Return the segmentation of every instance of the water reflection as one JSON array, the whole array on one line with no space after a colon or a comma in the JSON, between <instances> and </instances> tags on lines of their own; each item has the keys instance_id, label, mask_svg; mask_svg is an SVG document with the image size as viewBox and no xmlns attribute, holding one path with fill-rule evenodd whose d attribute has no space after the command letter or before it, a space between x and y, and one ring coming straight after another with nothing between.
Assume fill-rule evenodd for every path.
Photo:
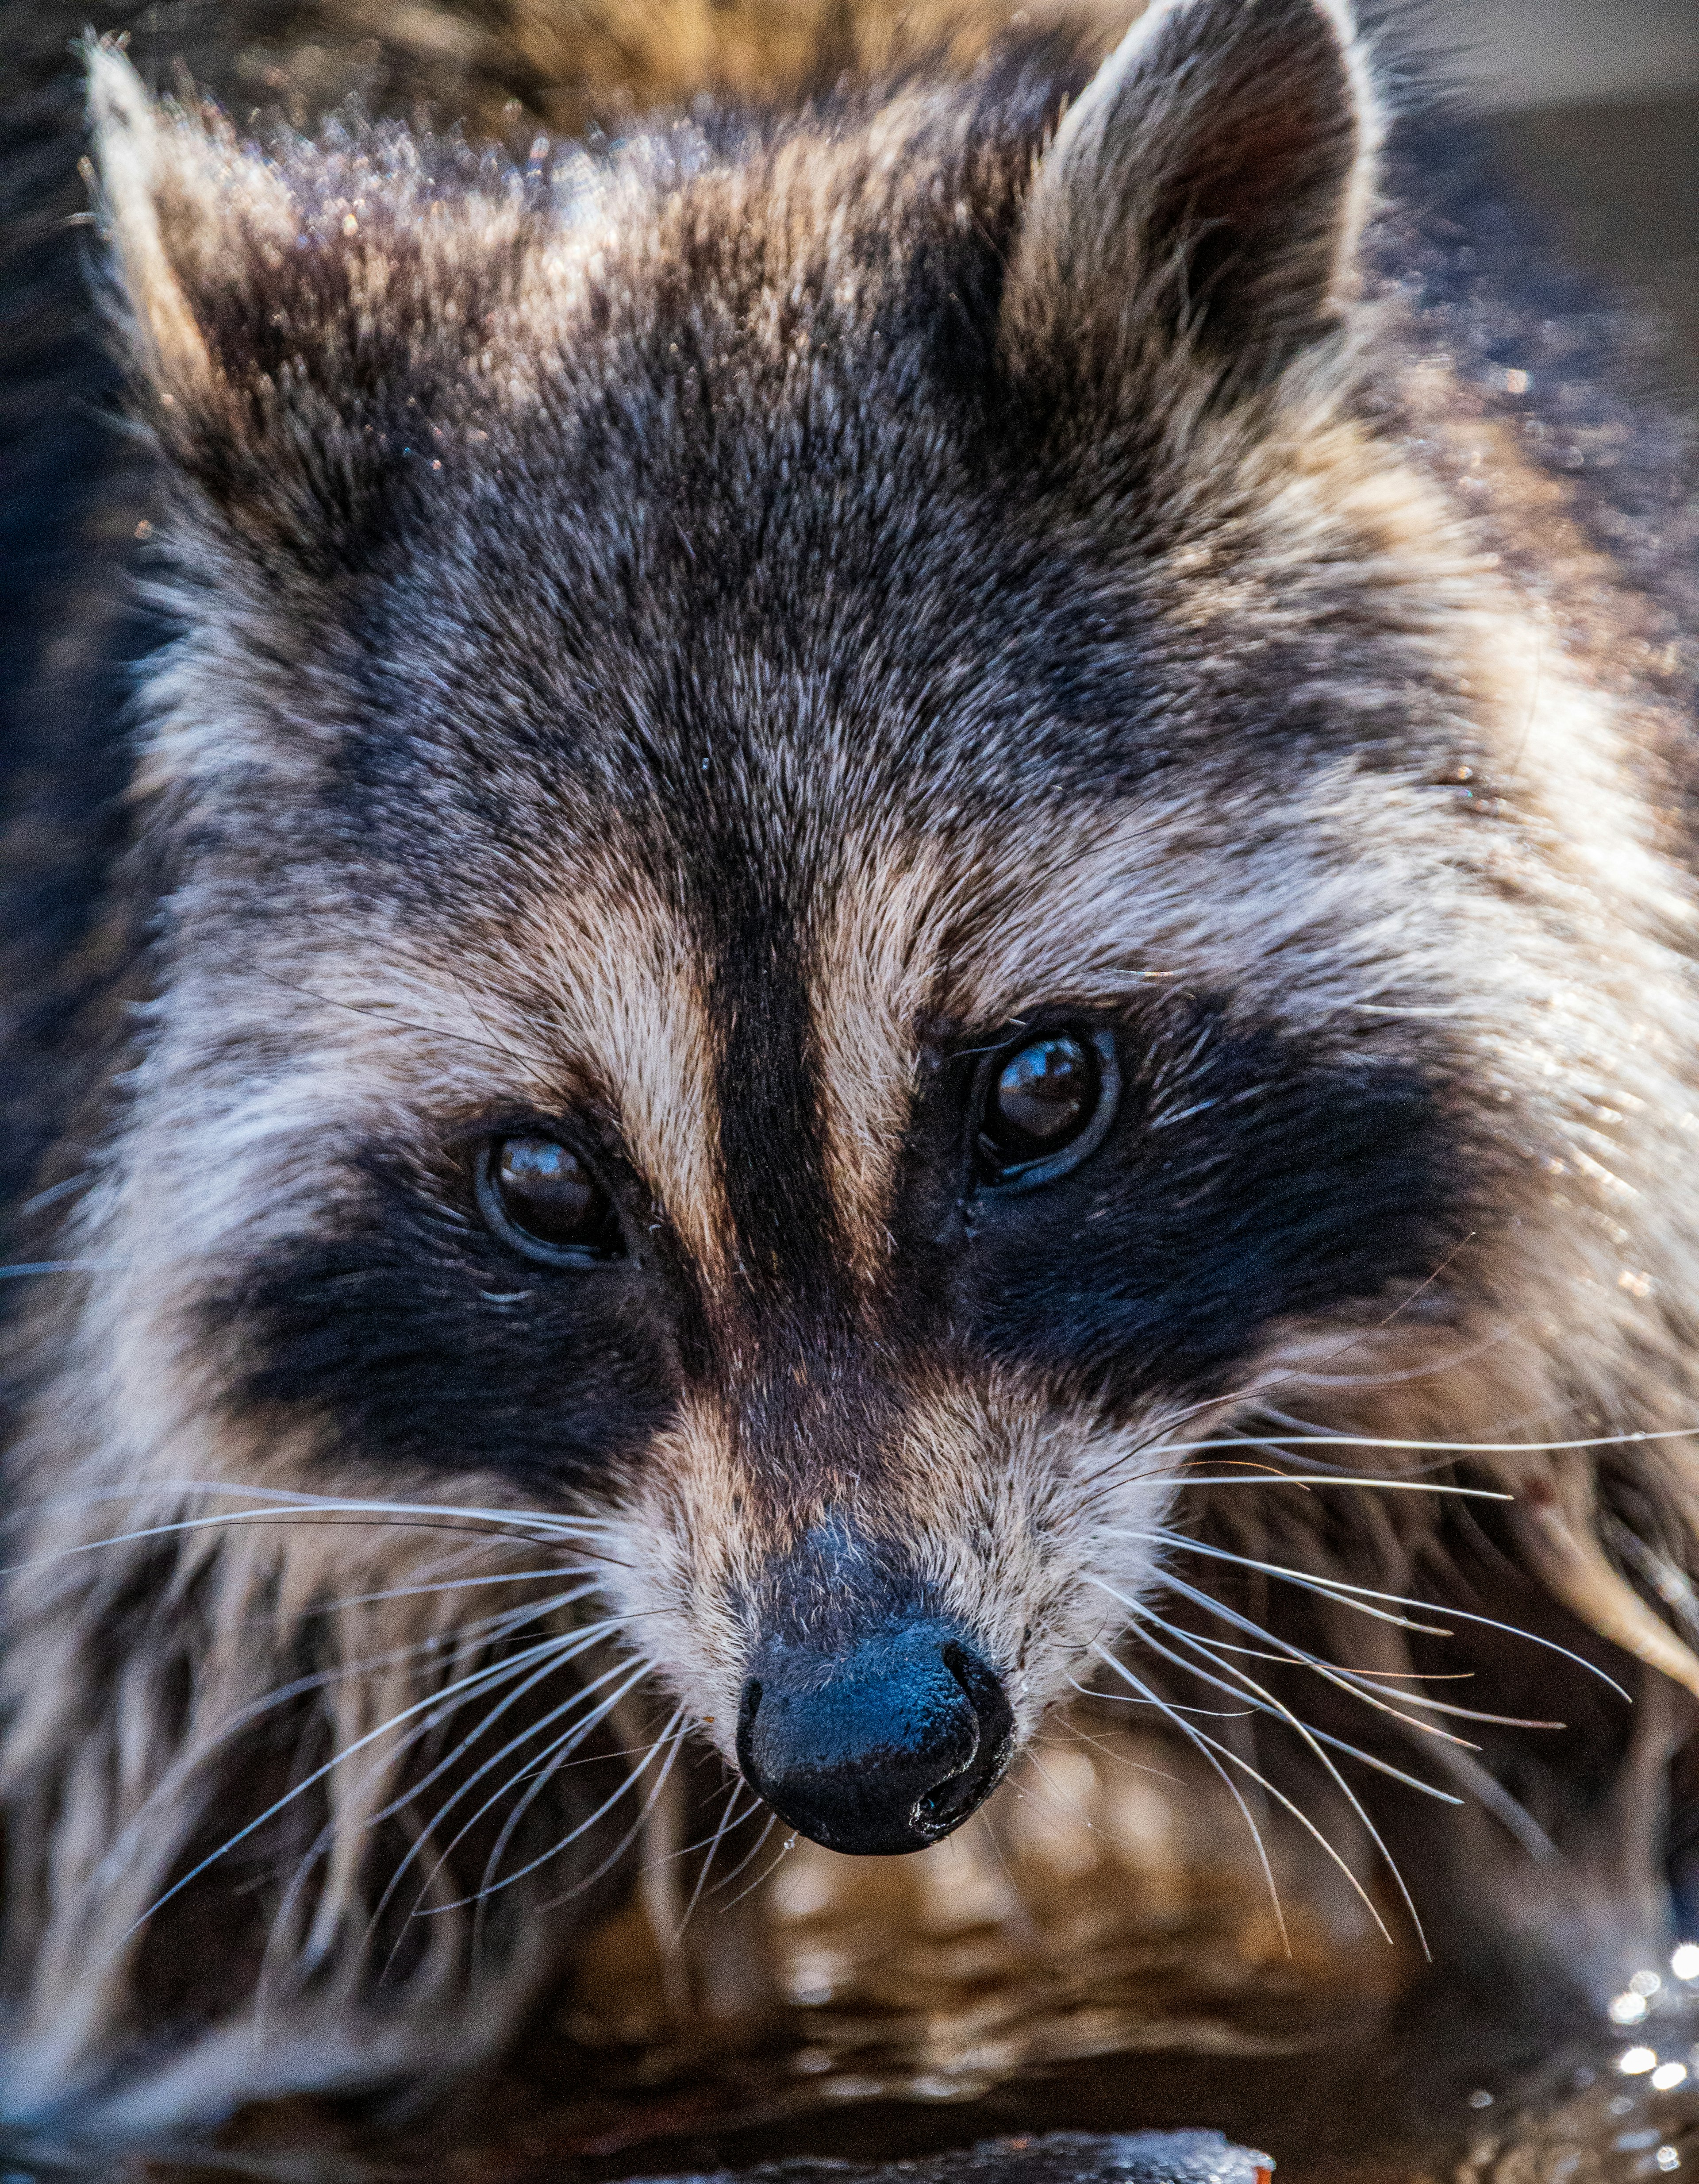
<instances>
[{"instance_id":1,"label":"water reflection","mask_svg":"<svg viewBox=\"0 0 1699 2184\"><path fill-rule=\"evenodd\" d=\"M1388 1903L1376 1905L1395 1938L1310 1840L1256 1808L1280 1901L1278 1913L1243 1814L1196 1762L1122 1725L1085 1718L1031 1757L981 1816L948 1842L906 1859L851 1860L776 1836L735 1880L736 1857L697 1894L694 1858L662 1859L627 1908L602 1927L567 1993L504 2071L426 2126L377 2122L326 2103L275 2103L233 2126L216 2156L97 2165L102 2176L164 2184L256 2176L325 2184L597 2184L622 2176L690 2173L800 2153L894 2159L1008 2133L1210 2124L1276 2154L1284 2184L1450 2178L1456 2184L1624 2184L1699 2165L1699 1948L1632 1978L1592 2038L1544 2053L1523 2029L1465 2020L1449 2002L1420 1999L1420 1959ZM1345 1810L1312 1812L1366 1878L1372 1870ZM712 1797L676 1819L683 1844L712 1832Z\"/></svg>"}]
</instances>

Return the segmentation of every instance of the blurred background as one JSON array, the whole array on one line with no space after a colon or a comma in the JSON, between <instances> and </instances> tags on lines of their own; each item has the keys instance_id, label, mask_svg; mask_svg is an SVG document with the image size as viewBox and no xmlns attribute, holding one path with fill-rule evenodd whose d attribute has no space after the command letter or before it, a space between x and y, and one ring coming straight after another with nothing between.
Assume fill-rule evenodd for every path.
<instances>
[{"instance_id":1,"label":"blurred background","mask_svg":"<svg viewBox=\"0 0 1699 2184\"><path fill-rule=\"evenodd\" d=\"M1426 42L1452 56L1451 66L1471 104L1482 113L1506 168L1543 214L1569 255L1666 320L1670 391L1699 403L1699 0L1438 0L1418 17L1432 23Z\"/></svg>"}]
</instances>

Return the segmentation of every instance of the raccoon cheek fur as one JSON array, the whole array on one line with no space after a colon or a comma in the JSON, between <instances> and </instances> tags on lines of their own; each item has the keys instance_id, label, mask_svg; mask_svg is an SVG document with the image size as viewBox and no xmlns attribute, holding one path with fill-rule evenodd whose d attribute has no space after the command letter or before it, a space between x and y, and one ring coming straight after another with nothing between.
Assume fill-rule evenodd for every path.
<instances>
[{"instance_id":1,"label":"raccoon cheek fur","mask_svg":"<svg viewBox=\"0 0 1699 2184\"><path fill-rule=\"evenodd\" d=\"M3 2115L106 2147L276 2093L440 2085L499 2054L638 1877L703 1733L795 1827L860 1855L920 1850L968 1818L1076 1684L1160 1713L1167 1679L1252 1708L1258 1739L1295 1728L1239 1646L1314 1674L1321 1742L1368 1762L1360 1816L1399 1864L1440 1972L1593 2005L1668 1938L1662 1816L1699 1668L1672 1610L1694 1575L1699 1277L1691 766L1694 540L1663 439L1613 411L1613 461L1571 475L1470 370L1501 339L1445 159L1412 136L1404 213L1373 70L1342 0L1158 0L1111 53L1098 9L1038 26L964 0L911 68L882 0L822 10L811 65L774 0L773 82L676 118L504 164L389 121L252 145L214 114L155 103L114 45L88 54L101 220L136 420L150 446L149 597L169 638L146 665L112 927L81 933L60 899L32 941L16 1143L58 1144L27 1196L28 1262L58 1269L19 1339L22 1417L6 1461ZM1429 1624L1481 1694L1480 1753L1423 1739L1378 1703L1423 1685ZM114 732L44 695L49 830ZM1518 304L1523 370L1570 434L1568 329ZM595 53L649 51L653 24L609 0ZM721 50L751 11L705 7L694 53ZM1560 1678L1568 1728L1530 1743Z\"/></svg>"}]
</instances>

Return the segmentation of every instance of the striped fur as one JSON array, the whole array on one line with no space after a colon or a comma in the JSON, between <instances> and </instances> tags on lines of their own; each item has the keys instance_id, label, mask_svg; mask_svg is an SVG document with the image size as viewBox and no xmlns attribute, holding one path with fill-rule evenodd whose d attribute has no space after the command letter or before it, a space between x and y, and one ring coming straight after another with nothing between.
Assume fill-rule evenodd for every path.
<instances>
[{"instance_id":1,"label":"striped fur","mask_svg":"<svg viewBox=\"0 0 1699 2184\"><path fill-rule=\"evenodd\" d=\"M101 198L135 406L154 448L153 599L172 634L148 665L131 793L140 845L113 889L149 934L115 1064L90 1062L96 1129L69 1128L30 1249L73 1266L22 1326L5 1606L5 2103L13 2120L74 2136L176 2128L265 2093L440 2081L497 2053L636 1873L685 1739L728 1762L752 1644L776 1618L850 1628L861 1604L809 1543L850 1540L849 1568L942 1603L1005 1680L1023 1741L1120 1647L1149 1673L1150 1616L1190 1584L1302 1645L1401 1677L1434 1661L1391 1623L1347 1633L1339 1592L1263 1599L1228 1554L1525 1624L1529 1644L1459 1621L1451 1652L1490 1712L1574 1716L1555 1744L1494 1724L1431 1757L1472 1803L1441 1814L1382 1774L1367 1792L1449 1979L1551 1978L1585 2011L1670 1933L1684 1882L1663 1806L1699 1685L1677 1607L1695 1557L1694 844L1685 788L1693 648L1678 589L1613 566L1590 502L1443 355L1447 292L1395 202L1374 59L1337 0L1164 0L1125 36L1111 13L860 14L846 56L838 11L649 10L641 88L682 112L518 165L384 121L253 146L217 114L156 103L114 47L89 56ZM1125 1083L1111 1135L1062 1183L1002 1201L970 1180L976 1057L1033 1025L1108 1028ZM538 1267L488 1231L471 1178L491 1136L558 1128L599 1166L625 1254L588 1273ZM1189 1488L1301 1421L1356 1472L1498 1490L1511 1499ZM517 15L572 120L632 65L617 9ZM1313 1719L1401 1769L1413 1740L1324 1685ZM1632 1717L1592 1696L1580 1656L1641 1693Z\"/></svg>"}]
</instances>

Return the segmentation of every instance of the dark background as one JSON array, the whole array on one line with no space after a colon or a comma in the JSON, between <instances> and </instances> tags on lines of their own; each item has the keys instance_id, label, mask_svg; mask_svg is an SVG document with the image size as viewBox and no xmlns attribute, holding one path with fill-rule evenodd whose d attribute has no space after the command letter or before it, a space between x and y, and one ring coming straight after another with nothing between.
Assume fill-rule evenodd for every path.
<instances>
[{"instance_id":1,"label":"dark background","mask_svg":"<svg viewBox=\"0 0 1699 2184\"><path fill-rule=\"evenodd\" d=\"M1432 11L1431 43L1453 54L1449 67L1472 105L1483 112L1507 168L1571 258L1663 320L1669 391L1699 404L1699 0L1442 0Z\"/></svg>"}]
</instances>

